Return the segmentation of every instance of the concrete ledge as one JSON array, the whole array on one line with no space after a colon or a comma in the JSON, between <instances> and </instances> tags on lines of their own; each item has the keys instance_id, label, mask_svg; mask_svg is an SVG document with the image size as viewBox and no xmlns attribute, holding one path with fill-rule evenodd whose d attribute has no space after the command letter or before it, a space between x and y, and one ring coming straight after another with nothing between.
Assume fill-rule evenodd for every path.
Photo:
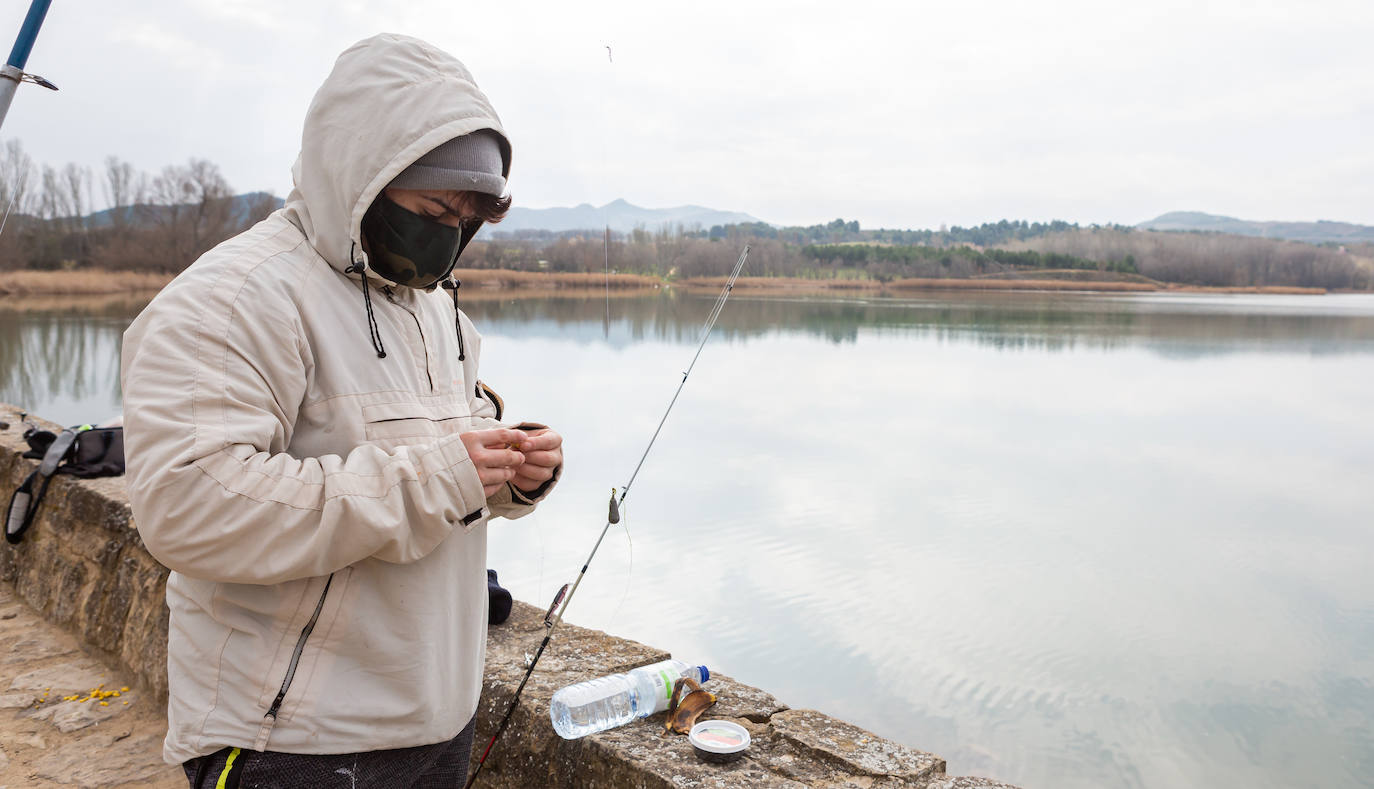
<instances>
[{"instance_id":1,"label":"concrete ledge","mask_svg":"<svg viewBox=\"0 0 1374 789\"><path fill-rule=\"evenodd\" d=\"M624 787L678 789L685 787L782 787L827 786L942 789L1015 789L1007 784L980 778L949 778L941 757L903 746L814 710L792 710L766 692L714 672L707 686L719 698L707 716L732 720L750 730L752 743L744 758L725 766L699 761L684 735L661 736L665 713L571 742L558 737L550 725L549 701L554 691L570 683L655 662L671 656L659 649L571 625L559 630L522 695L520 705L487 764L480 783L490 787ZM508 623L489 629L485 691L479 708L475 757L480 756L524 673L525 654L534 652L544 633L541 610L517 602Z\"/></svg>"},{"instance_id":2,"label":"concrete ledge","mask_svg":"<svg viewBox=\"0 0 1374 789\"><path fill-rule=\"evenodd\" d=\"M166 701L166 651L168 612L165 603L165 587L168 571L149 555L134 527L123 478L78 479L58 474L52 481L33 524L20 545L0 544L0 580L12 584L18 596L49 620L67 630L100 659L135 676L140 686ZM18 409L0 403L0 418L11 426L0 433L0 499L7 506L10 495L39 464L19 456L29 448L22 438L24 427L17 418ZM37 419L39 426L60 431L61 426Z\"/></svg>"},{"instance_id":3,"label":"concrete ledge","mask_svg":"<svg viewBox=\"0 0 1374 789\"><path fill-rule=\"evenodd\" d=\"M487 787L766 787L829 786L941 789L1016 789L1010 785L982 778L949 777L942 758L904 746L813 710L793 710L764 691L714 673L707 687L719 698L707 716L733 720L751 730L752 744L744 758L725 766L698 760L684 735L661 736L664 714L574 741L562 740L551 728L548 705L553 692L567 684L656 662L671 656L660 649L567 624L560 628L527 688L507 730L488 761L479 785ZM54 479L34 525L21 545L0 544L0 580L12 584L16 594L50 621L64 628L95 656L127 673L164 703L166 698L167 572L147 552L134 527L122 477L81 481L60 475ZM489 629L485 685L478 712L476 762L525 672L525 655L534 653L543 636L542 611L517 601L508 623ZM38 464L18 457L26 449L16 409L0 403L0 418L11 425L0 433L0 487L4 500Z\"/></svg>"}]
</instances>

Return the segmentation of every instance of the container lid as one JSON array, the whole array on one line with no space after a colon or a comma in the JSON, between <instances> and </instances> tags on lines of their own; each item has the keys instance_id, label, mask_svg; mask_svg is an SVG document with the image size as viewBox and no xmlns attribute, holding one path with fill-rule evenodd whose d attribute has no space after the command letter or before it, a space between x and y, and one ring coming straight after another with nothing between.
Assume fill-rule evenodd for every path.
<instances>
[{"instance_id":1,"label":"container lid","mask_svg":"<svg viewBox=\"0 0 1374 789\"><path fill-rule=\"evenodd\" d=\"M689 733L689 740L694 747L711 753L732 754L745 750L750 745L750 735L746 729L735 723L723 720L708 720L699 722L693 726Z\"/></svg>"}]
</instances>

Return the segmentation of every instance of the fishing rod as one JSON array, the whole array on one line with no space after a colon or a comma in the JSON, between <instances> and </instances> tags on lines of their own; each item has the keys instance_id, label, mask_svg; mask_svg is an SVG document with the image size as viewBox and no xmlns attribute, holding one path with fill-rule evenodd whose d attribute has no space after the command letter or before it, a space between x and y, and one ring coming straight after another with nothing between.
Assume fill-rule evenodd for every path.
<instances>
[{"instance_id":1,"label":"fishing rod","mask_svg":"<svg viewBox=\"0 0 1374 789\"><path fill-rule=\"evenodd\" d=\"M49 81L37 75L26 73L24 69L52 0L33 0L6 63L0 69L0 126L4 122L18 86L21 82L28 82L56 91L57 87ZM0 223L0 232L2 234L21 188L19 178L15 183L9 184L10 199Z\"/></svg>"},{"instance_id":2,"label":"fishing rod","mask_svg":"<svg viewBox=\"0 0 1374 789\"><path fill-rule=\"evenodd\" d=\"M699 344L675 392L633 471L617 497L616 490L612 489L608 507L607 521L573 583L562 585L544 616L545 635L533 657L529 662L525 674L515 691L498 726L482 755L475 770L465 783L465 789L471 789L498 739L507 727L518 702L521 694L565 613L597 552L611 526L620 522L620 511L634 482L643 466L696 363L704 347L744 265L750 249L747 244L743 249L733 269L704 324Z\"/></svg>"},{"instance_id":3,"label":"fishing rod","mask_svg":"<svg viewBox=\"0 0 1374 789\"><path fill-rule=\"evenodd\" d=\"M27 73L24 70L40 29L52 0L34 0L31 4L7 61L0 69L0 125L2 125L19 84L23 82L28 82L56 91L57 87L47 80L36 75Z\"/></svg>"}]
</instances>

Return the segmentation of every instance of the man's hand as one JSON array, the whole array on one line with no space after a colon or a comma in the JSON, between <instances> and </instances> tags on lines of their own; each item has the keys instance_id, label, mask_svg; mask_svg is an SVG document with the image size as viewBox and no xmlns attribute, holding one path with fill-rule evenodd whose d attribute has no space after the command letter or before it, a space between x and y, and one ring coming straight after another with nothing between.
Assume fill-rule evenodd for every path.
<instances>
[{"instance_id":1,"label":"man's hand","mask_svg":"<svg viewBox=\"0 0 1374 789\"><path fill-rule=\"evenodd\" d=\"M524 492L533 492L554 476L556 469L563 463L562 436L549 428L540 428L522 434L523 440L518 447L523 456L523 462L514 469L514 477L510 480L514 486Z\"/></svg>"},{"instance_id":2,"label":"man's hand","mask_svg":"<svg viewBox=\"0 0 1374 789\"><path fill-rule=\"evenodd\" d=\"M489 497L508 481L514 480L519 484L517 470L527 465L526 455L514 448L530 442L529 436L522 431L508 428L496 428L462 433L459 437L475 467L483 487L484 496Z\"/></svg>"}]
</instances>

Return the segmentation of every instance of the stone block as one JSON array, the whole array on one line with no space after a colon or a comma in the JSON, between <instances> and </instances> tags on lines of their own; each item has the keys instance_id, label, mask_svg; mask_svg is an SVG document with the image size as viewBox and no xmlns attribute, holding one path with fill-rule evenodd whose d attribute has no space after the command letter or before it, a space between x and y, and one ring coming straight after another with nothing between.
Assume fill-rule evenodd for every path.
<instances>
[{"instance_id":1,"label":"stone block","mask_svg":"<svg viewBox=\"0 0 1374 789\"><path fill-rule=\"evenodd\" d=\"M136 677L136 683L165 700L166 625L165 586L167 571L148 555L133 526L123 477L81 480L61 475L54 477L38 515L23 544L0 547L0 580L11 582L18 595L46 618L70 631L84 645L109 658ZM0 431L0 489L14 489L38 464L18 456L27 448L17 419L12 419L12 429ZM60 426L35 419L41 427L60 431ZM0 406L5 414L15 409Z\"/></svg>"},{"instance_id":2,"label":"stone block","mask_svg":"<svg viewBox=\"0 0 1374 789\"><path fill-rule=\"evenodd\" d=\"M0 709L21 709L31 707L34 703L37 697L33 694L29 693L16 693L0 695Z\"/></svg>"},{"instance_id":3,"label":"stone block","mask_svg":"<svg viewBox=\"0 0 1374 789\"><path fill-rule=\"evenodd\" d=\"M719 698L705 718L734 720L750 730L753 742L743 758L725 765L700 760L684 735L663 735L664 713L576 740L563 740L554 732L548 715L551 693L568 684L669 658L660 650L571 625L561 626L526 688L506 730L483 770L482 785L492 787L562 786L575 787L790 787L813 786L921 787L944 773L943 759L893 743L854 726L813 711L793 711L770 694L716 673L707 686ZM517 602L508 624L489 629L487 683L478 710L476 754L484 750L525 670L524 655L533 654L544 635L541 610Z\"/></svg>"},{"instance_id":4,"label":"stone block","mask_svg":"<svg viewBox=\"0 0 1374 789\"><path fill-rule=\"evenodd\" d=\"M1013 785L986 778L961 776L957 777L941 776L928 784L928 789L1019 789Z\"/></svg>"},{"instance_id":5,"label":"stone block","mask_svg":"<svg viewBox=\"0 0 1374 789\"><path fill-rule=\"evenodd\" d=\"M90 787L129 785L139 785L156 777L173 771L180 772L180 766L166 765L153 755L161 752L161 736L147 736L140 738L132 738L122 743L120 748L108 749L102 760L89 759L89 746L80 741L73 741L55 749L34 764L37 777L63 785Z\"/></svg>"},{"instance_id":6,"label":"stone block","mask_svg":"<svg viewBox=\"0 0 1374 789\"><path fill-rule=\"evenodd\" d=\"M33 711L29 716L34 719L48 721L64 734L80 730L117 716L129 708L117 699L107 700L105 706L94 700L63 702Z\"/></svg>"},{"instance_id":7,"label":"stone block","mask_svg":"<svg viewBox=\"0 0 1374 789\"><path fill-rule=\"evenodd\" d=\"M938 756L901 745L845 722L813 710L788 710L773 716L770 721L772 729L788 747L781 750L802 756L806 762L828 764L848 775L892 778L911 786L923 785L945 771L945 761Z\"/></svg>"},{"instance_id":8,"label":"stone block","mask_svg":"<svg viewBox=\"0 0 1374 789\"><path fill-rule=\"evenodd\" d=\"M25 673L14 678L10 685L10 690L44 690L51 689L54 695L69 695L75 692L86 692L106 682L106 670L98 664L88 660L83 660L48 666Z\"/></svg>"}]
</instances>

